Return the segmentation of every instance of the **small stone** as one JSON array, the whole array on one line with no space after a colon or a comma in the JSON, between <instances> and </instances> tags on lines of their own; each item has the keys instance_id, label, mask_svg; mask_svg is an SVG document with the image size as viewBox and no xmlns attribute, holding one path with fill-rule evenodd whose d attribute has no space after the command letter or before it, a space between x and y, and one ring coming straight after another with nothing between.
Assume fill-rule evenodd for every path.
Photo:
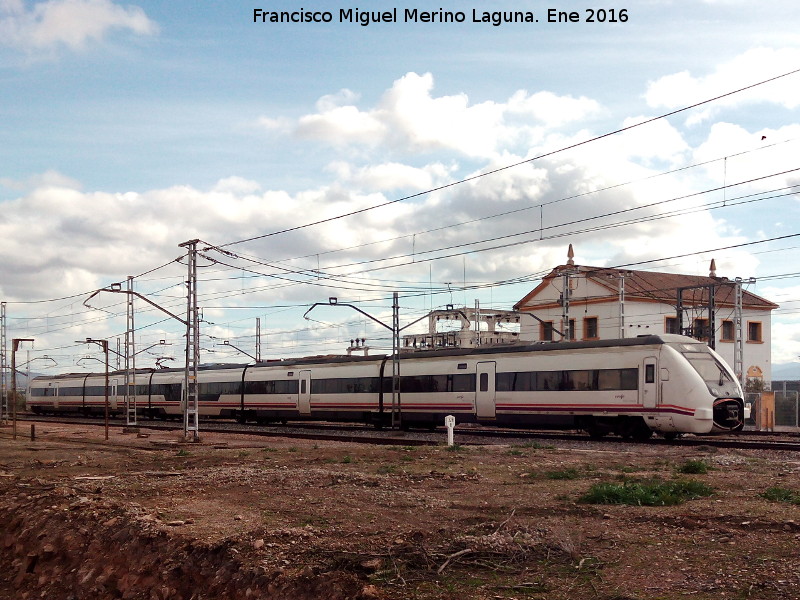
<instances>
[{"instance_id":1,"label":"small stone","mask_svg":"<svg viewBox=\"0 0 800 600\"><path fill-rule=\"evenodd\" d=\"M181 520L174 520L166 523L166 525L173 527L178 527L183 526L185 525L185 521Z\"/></svg>"},{"instance_id":2,"label":"small stone","mask_svg":"<svg viewBox=\"0 0 800 600\"><path fill-rule=\"evenodd\" d=\"M370 572L374 572L378 570L381 566L383 562L379 557L374 559L368 560L361 563L361 567Z\"/></svg>"},{"instance_id":3,"label":"small stone","mask_svg":"<svg viewBox=\"0 0 800 600\"><path fill-rule=\"evenodd\" d=\"M378 588L374 585L370 584L363 587L360 593L360 598L366 600L370 600L379 598L380 594Z\"/></svg>"},{"instance_id":4,"label":"small stone","mask_svg":"<svg viewBox=\"0 0 800 600\"><path fill-rule=\"evenodd\" d=\"M265 545L265 541L262 539L258 539L253 542L253 548L257 550L258 550L262 549Z\"/></svg>"}]
</instances>

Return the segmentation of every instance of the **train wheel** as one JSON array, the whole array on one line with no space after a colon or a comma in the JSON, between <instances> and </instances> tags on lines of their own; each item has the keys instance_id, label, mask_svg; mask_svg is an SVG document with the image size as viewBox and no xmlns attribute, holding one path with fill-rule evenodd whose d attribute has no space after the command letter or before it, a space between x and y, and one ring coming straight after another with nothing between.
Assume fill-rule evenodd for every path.
<instances>
[{"instance_id":1,"label":"train wheel","mask_svg":"<svg viewBox=\"0 0 800 600\"><path fill-rule=\"evenodd\" d=\"M664 432L662 435L665 440L670 442L675 440L678 436L678 432Z\"/></svg>"},{"instance_id":2,"label":"train wheel","mask_svg":"<svg viewBox=\"0 0 800 600\"><path fill-rule=\"evenodd\" d=\"M617 427L616 428L616 432L624 439L646 440L652 436L653 432L647 425L642 418L621 417Z\"/></svg>"},{"instance_id":3,"label":"train wheel","mask_svg":"<svg viewBox=\"0 0 800 600\"><path fill-rule=\"evenodd\" d=\"M598 440L603 438L607 435L608 431L604 428L595 426L589 426L586 430L592 440L593 439Z\"/></svg>"}]
</instances>

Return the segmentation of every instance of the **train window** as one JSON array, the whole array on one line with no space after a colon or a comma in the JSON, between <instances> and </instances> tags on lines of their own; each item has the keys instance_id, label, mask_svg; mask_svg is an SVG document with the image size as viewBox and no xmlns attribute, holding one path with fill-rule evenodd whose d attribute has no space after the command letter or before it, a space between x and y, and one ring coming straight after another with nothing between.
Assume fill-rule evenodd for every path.
<instances>
[{"instance_id":1,"label":"train window","mask_svg":"<svg viewBox=\"0 0 800 600\"><path fill-rule=\"evenodd\" d=\"M164 396L164 400L167 402L181 402L181 384L155 384L151 386L151 396Z\"/></svg>"},{"instance_id":2,"label":"train window","mask_svg":"<svg viewBox=\"0 0 800 600\"><path fill-rule=\"evenodd\" d=\"M316 394L341 394L364 393L378 393L380 379L376 377L365 377L361 378L317 379L311 380L311 393ZM390 387L383 391L391 391ZM291 383L290 380L285 383Z\"/></svg>"},{"instance_id":3,"label":"train window","mask_svg":"<svg viewBox=\"0 0 800 600\"><path fill-rule=\"evenodd\" d=\"M467 368L467 363L459 363L457 368L460 370L466 370Z\"/></svg>"},{"instance_id":4,"label":"train window","mask_svg":"<svg viewBox=\"0 0 800 600\"><path fill-rule=\"evenodd\" d=\"M85 396L105 396L106 392L104 386L86 386L85 391ZM109 388L109 396L112 392Z\"/></svg>"},{"instance_id":5,"label":"train window","mask_svg":"<svg viewBox=\"0 0 800 600\"><path fill-rule=\"evenodd\" d=\"M265 381L246 381L244 385L244 394L298 394L299 384L298 380L281 380ZM237 391L232 393L240 394L237 387Z\"/></svg>"},{"instance_id":6,"label":"train window","mask_svg":"<svg viewBox=\"0 0 800 600\"><path fill-rule=\"evenodd\" d=\"M536 391L587 391L636 390L638 386L638 368L630 369L614 369L532 372L520 372L498 373L496 381L497 391L511 391L515 392Z\"/></svg>"},{"instance_id":7,"label":"train window","mask_svg":"<svg viewBox=\"0 0 800 600\"><path fill-rule=\"evenodd\" d=\"M306 394L307 392L307 381L304 379L300 381L300 394Z\"/></svg>"},{"instance_id":8,"label":"train window","mask_svg":"<svg viewBox=\"0 0 800 600\"><path fill-rule=\"evenodd\" d=\"M58 391L57 396L74 396L83 397L83 386L78 387L69 387L51 388L53 392Z\"/></svg>"},{"instance_id":9,"label":"train window","mask_svg":"<svg viewBox=\"0 0 800 600\"><path fill-rule=\"evenodd\" d=\"M510 373L498 373L496 383L497 391L531 391L535 390L536 374L529 372L514 372Z\"/></svg>"},{"instance_id":10,"label":"train window","mask_svg":"<svg viewBox=\"0 0 800 600\"><path fill-rule=\"evenodd\" d=\"M564 371L564 385L563 389L580 391L597 390L598 386L597 379L599 373L595 370L588 370L584 371Z\"/></svg>"},{"instance_id":11,"label":"train window","mask_svg":"<svg viewBox=\"0 0 800 600\"><path fill-rule=\"evenodd\" d=\"M542 391L552 391L561 389L561 379L562 371L553 371L549 372L536 372L536 389Z\"/></svg>"},{"instance_id":12,"label":"train window","mask_svg":"<svg viewBox=\"0 0 800 600\"><path fill-rule=\"evenodd\" d=\"M489 383L488 373L481 373L480 376L480 391L483 392L487 392L489 387L488 383Z\"/></svg>"},{"instance_id":13,"label":"train window","mask_svg":"<svg viewBox=\"0 0 800 600\"><path fill-rule=\"evenodd\" d=\"M475 388L475 376L472 374L457 374L453 376L453 382L452 391L457 392L472 392Z\"/></svg>"},{"instance_id":14,"label":"train window","mask_svg":"<svg viewBox=\"0 0 800 600\"><path fill-rule=\"evenodd\" d=\"M645 383L655 383L655 365L651 364L645 364Z\"/></svg>"},{"instance_id":15,"label":"train window","mask_svg":"<svg viewBox=\"0 0 800 600\"><path fill-rule=\"evenodd\" d=\"M638 368L631 368L629 369L620 369L620 387L617 389L624 390L638 390L639 373Z\"/></svg>"},{"instance_id":16,"label":"train window","mask_svg":"<svg viewBox=\"0 0 800 600\"><path fill-rule=\"evenodd\" d=\"M630 369L603 369L598 372L598 386L596 389L603 391L616 390L636 390L638 387L638 369L634 368Z\"/></svg>"}]
</instances>

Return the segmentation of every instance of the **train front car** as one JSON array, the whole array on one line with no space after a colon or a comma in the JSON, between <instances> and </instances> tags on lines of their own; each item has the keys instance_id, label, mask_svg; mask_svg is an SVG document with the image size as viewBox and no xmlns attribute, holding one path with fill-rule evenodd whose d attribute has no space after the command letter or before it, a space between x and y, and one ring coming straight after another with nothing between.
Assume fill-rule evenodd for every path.
<instances>
[{"instance_id":1,"label":"train front car","mask_svg":"<svg viewBox=\"0 0 800 600\"><path fill-rule=\"evenodd\" d=\"M730 368L720 356L702 342L681 336L664 335L665 347L664 358L671 357L663 362L672 364L676 374L669 374L670 367L661 376L670 380L670 385L663 387L665 397L661 400L665 405L687 406L694 409L693 414L687 421L693 421L694 425L684 425L675 429L700 433L721 433L742 431L744 424L744 395L740 384Z\"/></svg>"}]
</instances>

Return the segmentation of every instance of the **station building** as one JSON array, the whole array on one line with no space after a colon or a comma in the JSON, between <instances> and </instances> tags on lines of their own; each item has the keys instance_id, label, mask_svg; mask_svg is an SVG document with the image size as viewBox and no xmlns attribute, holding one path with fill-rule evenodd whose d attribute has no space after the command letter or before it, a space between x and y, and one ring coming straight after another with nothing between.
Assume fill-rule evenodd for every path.
<instances>
[{"instance_id":1,"label":"station building","mask_svg":"<svg viewBox=\"0 0 800 600\"><path fill-rule=\"evenodd\" d=\"M748 281L718 276L712 259L709 276L702 276L575 265L570 244L567 263L553 268L536 287L513 306L513 310L496 310L466 307L433 311L428 316L428 332L403 336L401 351L410 352L449 347L476 347L505 344L614 339L666 333L683 334L706 342L724 358L750 390L770 389L771 371L771 314L777 305L744 289Z\"/></svg>"},{"instance_id":2,"label":"station building","mask_svg":"<svg viewBox=\"0 0 800 600\"><path fill-rule=\"evenodd\" d=\"M717 351L733 368L751 390L769 389L771 377L771 314L777 305L744 289L745 281L718 276L712 259L708 277L646 271L612 269L573 264L571 246L567 264L555 267L540 284L514 305L514 310L536 316L521 321L520 339L536 342L625 338L651 334L678 333L702 340Z\"/></svg>"}]
</instances>

